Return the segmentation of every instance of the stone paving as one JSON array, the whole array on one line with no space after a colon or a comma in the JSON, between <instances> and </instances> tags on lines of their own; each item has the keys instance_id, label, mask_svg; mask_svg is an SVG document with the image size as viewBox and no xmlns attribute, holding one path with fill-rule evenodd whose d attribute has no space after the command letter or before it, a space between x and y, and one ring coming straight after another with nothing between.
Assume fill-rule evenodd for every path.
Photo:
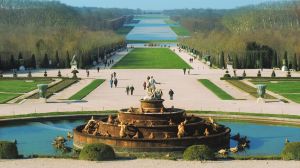
<instances>
[{"instance_id":1,"label":"stone paving","mask_svg":"<svg viewBox=\"0 0 300 168\"><path fill-rule=\"evenodd\" d=\"M200 61L196 61L190 65L193 67L190 75L184 75L182 70L178 69L162 70L154 69L150 70L112 69L104 69L102 66L99 74L96 69L90 69L90 75L87 79L85 70L80 70L79 76L84 80L57 94L53 97L49 99L48 104L38 100L30 101L26 101L21 104L6 104L0 105L0 115L11 115L32 113L36 112L41 113L59 111L65 111L116 110L133 106L139 106L138 100L144 97L145 93L142 86L147 76L154 76L155 79L163 84L156 86L164 91L165 107L173 106L190 110L222 111L229 112L243 112L262 113L289 114L300 115L300 104L292 103L273 102L261 103L257 103L255 98L242 91L235 88L226 82L218 79L224 74L224 70L216 69L211 69ZM88 84L93 79L106 79L106 81L87 96L84 101L74 102L61 100L66 99ZM221 100L197 81L197 79L208 79L212 81L218 86L239 100ZM110 88L109 84L110 74L116 71L119 84L117 88ZM135 87L134 96L127 96L125 92L125 87L132 84ZM192 56L185 52L179 52L176 48L170 48L186 61ZM124 51L113 56L115 63L128 53ZM169 100L168 95L169 89L173 89L175 93L173 102ZM247 75L255 76L258 70L246 70ZM48 70L48 76L56 76L58 70ZM270 76L272 70L262 70L262 76ZM71 76L69 69L61 70L64 76ZM43 76L43 71L38 72L34 72L32 76ZM277 76L285 76L286 72L276 71ZM300 76L300 73L293 73L292 76ZM237 73L241 74L244 70L238 70Z\"/></svg>"}]
</instances>

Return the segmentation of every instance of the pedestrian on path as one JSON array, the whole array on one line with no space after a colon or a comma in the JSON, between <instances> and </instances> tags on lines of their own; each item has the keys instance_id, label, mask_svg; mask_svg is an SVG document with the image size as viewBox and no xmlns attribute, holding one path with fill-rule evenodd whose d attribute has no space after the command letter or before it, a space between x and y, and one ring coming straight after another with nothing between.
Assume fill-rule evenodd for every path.
<instances>
[{"instance_id":1,"label":"pedestrian on path","mask_svg":"<svg viewBox=\"0 0 300 168\"><path fill-rule=\"evenodd\" d=\"M133 95L134 89L135 89L133 85L131 85L130 90L131 95Z\"/></svg>"},{"instance_id":2,"label":"pedestrian on path","mask_svg":"<svg viewBox=\"0 0 300 168\"><path fill-rule=\"evenodd\" d=\"M188 71L188 75L190 75L190 68Z\"/></svg>"},{"instance_id":3,"label":"pedestrian on path","mask_svg":"<svg viewBox=\"0 0 300 168\"><path fill-rule=\"evenodd\" d=\"M116 77L114 80L115 89L117 87L118 83L118 81Z\"/></svg>"},{"instance_id":4,"label":"pedestrian on path","mask_svg":"<svg viewBox=\"0 0 300 168\"><path fill-rule=\"evenodd\" d=\"M127 85L126 90L127 95L129 95L130 89L129 85L128 87Z\"/></svg>"},{"instance_id":5,"label":"pedestrian on path","mask_svg":"<svg viewBox=\"0 0 300 168\"><path fill-rule=\"evenodd\" d=\"M113 84L114 82L112 78L111 77L110 83L110 87L113 88Z\"/></svg>"},{"instance_id":6,"label":"pedestrian on path","mask_svg":"<svg viewBox=\"0 0 300 168\"><path fill-rule=\"evenodd\" d=\"M146 90L147 85L146 81L144 81L143 86L144 90Z\"/></svg>"},{"instance_id":7,"label":"pedestrian on path","mask_svg":"<svg viewBox=\"0 0 300 168\"><path fill-rule=\"evenodd\" d=\"M183 68L184 76L186 73L186 68Z\"/></svg>"},{"instance_id":8,"label":"pedestrian on path","mask_svg":"<svg viewBox=\"0 0 300 168\"><path fill-rule=\"evenodd\" d=\"M115 78L114 77L113 72L111 75L111 79Z\"/></svg>"},{"instance_id":9,"label":"pedestrian on path","mask_svg":"<svg viewBox=\"0 0 300 168\"><path fill-rule=\"evenodd\" d=\"M99 74L100 68L100 67L97 67L97 71Z\"/></svg>"},{"instance_id":10,"label":"pedestrian on path","mask_svg":"<svg viewBox=\"0 0 300 168\"><path fill-rule=\"evenodd\" d=\"M114 79L115 77L116 79L116 74L117 76L116 72L113 72Z\"/></svg>"},{"instance_id":11,"label":"pedestrian on path","mask_svg":"<svg viewBox=\"0 0 300 168\"><path fill-rule=\"evenodd\" d=\"M89 77L89 70L86 70L87 77Z\"/></svg>"},{"instance_id":12,"label":"pedestrian on path","mask_svg":"<svg viewBox=\"0 0 300 168\"><path fill-rule=\"evenodd\" d=\"M170 100L173 100L174 91L171 89L169 91Z\"/></svg>"}]
</instances>

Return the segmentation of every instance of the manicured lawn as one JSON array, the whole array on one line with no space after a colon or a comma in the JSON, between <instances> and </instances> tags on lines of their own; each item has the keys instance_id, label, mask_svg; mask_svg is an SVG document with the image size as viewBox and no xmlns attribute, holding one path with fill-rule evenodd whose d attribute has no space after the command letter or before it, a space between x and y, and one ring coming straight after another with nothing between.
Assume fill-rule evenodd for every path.
<instances>
[{"instance_id":1,"label":"manicured lawn","mask_svg":"<svg viewBox=\"0 0 300 168\"><path fill-rule=\"evenodd\" d=\"M46 97L48 98L52 96L55 93L57 93L67 88L77 82L78 82L78 79L63 79L62 81L52 86L47 89ZM37 99L39 98L39 94L37 93L29 97L27 98L29 99Z\"/></svg>"},{"instance_id":2,"label":"manicured lawn","mask_svg":"<svg viewBox=\"0 0 300 168\"><path fill-rule=\"evenodd\" d=\"M179 36L189 36L190 34L190 32L185 28L179 25L180 26L171 26L171 29Z\"/></svg>"},{"instance_id":3,"label":"manicured lawn","mask_svg":"<svg viewBox=\"0 0 300 168\"><path fill-rule=\"evenodd\" d=\"M18 93L26 93L31 91L35 89L37 89L37 84L47 84L51 82L51 80L30 80L32 79L26 80L13 80L2 79L4 80L0 80L0 92Z\"/></svg>"},{"instance_id":4,"label":"manicured lawn","mask_svg":"<svg viewBox=\"0 0 300 168\"><path fill-rule=\"evenodd\" d=\"M117 34L124 35L126 35L135 27L131 26L124 26L126 27L122 27L116 31Z\"/></svg>"},{"instance_id":5,"label":"manicured lawn","mask_svg":"<svg viewBox=\"0 0 300 168\"><path fill-rule=\"evenodd\" d=\"M252 83L257 84L266 84L267 86L267 90L269 90L273 92L281 95L295 102L300 103L300 81L262 81L254 80L256 81L252 81Z\"/></svg>"},{"instance_id":6,"label":"manicured lawn","mask_svg":"<svg viewBox=\"0 0 300 168\"><path fill-rule=\"evenodd\" d=\"M176 69L191 68L188 64L177 55L169 49L167 48L137 48L128 54L114 66L113 65L113 69Z\"/></svg>"},{"instance_id":7,"label":"manicured lawn","mask_svg":"<svg viewBox=\"0 0 300 168\"><path fill-rule=\"evenodd\" d=\"M70 100L80 100L87 96L90 93L103 83L106 80L101 79L97 79L93 81L88 85L75 94L68 99Z\"/></svg>"},{"instance_id":8,"label":"manicured lawn","mask_svg":"<svg viewBox=\"0 0 300 168\"><path fill-rule=\"evenodd\" d=\"M234 86L240 89L245 92L250 94L250 95L254 97L258 97L257 93L257 89L241 81L237 80L227 80L227 82L228 82ZM276 98L268 94L266 94L265 97L267 99L276 99Z\"/></svg>"},{"instance_id":9,"label":"manicured lawn","mask_svg":"<svg viewBox=\"0 0 300 168\"><path fill-rule=\"evenodd\" d=\"M200 79L199 81L207 88L211 91L217 96L221 99L224 100L234 100L234 98L230 95L217 86L209 80L205 79Z\"/></svg>"},{"instance_id":10,"label":"manicured lawn","mask_svg":"<svg viewBox=\"0 0 300 168\"><path fill-rule=\"evenodd\" d=\"M5 103L21 95L22 94L13 94L9 93L11 94L5 93L0 93L0 104Z\"/></svg>"}]
</instances>

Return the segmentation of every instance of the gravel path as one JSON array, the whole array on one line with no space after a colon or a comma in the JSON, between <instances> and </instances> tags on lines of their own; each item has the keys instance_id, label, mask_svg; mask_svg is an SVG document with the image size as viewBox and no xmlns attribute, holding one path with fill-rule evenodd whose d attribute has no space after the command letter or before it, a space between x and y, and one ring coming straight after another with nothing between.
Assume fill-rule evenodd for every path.
<instances>
[{"instance_id":1,"label":"gravel path","mask_svg":"<svg viewBox=\"0 0 300 168\"><path fill-rule=\"evenodd\" d=\"M142 159L132 160L118 161L96 162L92 162L76 160L54 159L26 159L22 160L0 160L0 167L7 168L62 168L66 167L75 168L132 168L299 168L300 164L300 161L258 161L254 160L240 161L218 161L210 162L212 161L207 162L193 161L178 161L158 160Z\"/></svg>"}]
</instances>

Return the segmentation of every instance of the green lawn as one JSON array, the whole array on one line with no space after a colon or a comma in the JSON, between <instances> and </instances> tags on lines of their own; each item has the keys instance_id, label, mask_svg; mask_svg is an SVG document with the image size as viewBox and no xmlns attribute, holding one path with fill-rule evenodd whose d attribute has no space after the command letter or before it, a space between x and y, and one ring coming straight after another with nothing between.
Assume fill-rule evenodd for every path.
<instances>
[{"instance_id":1,"label":"green lawn","mask_svg":"<svg viewBox=\"0 0 300 168\"><path fill-rule=\"evenodd\" d=\"M31 91L35 89L37 89L37 84L47 84L51 82L51 80L30 80L32 79L26 80L12 80L2 79L4 80L0 80L0 92L18 93L26 93Z\"/></svg>"},{"instance_id":2,"label":"green lawn","mask_svg":"<svg viewBox=\"0 0 300 168\"><path fill-rule=\"evenodd\" d=\"M10 94L6 93L0 93L0 104L6 103L7 102L17 97L21 96L21 94L14 94L8 93Z\"/></svg>"},{"instance_id":3,"label":"green lawn","mask_svg":"<svg viewBox=\"0 0 300 168\"><path fill-rule=\"evenodd\" d=\"M135 27L131 26L125 26L120 28L115 32L118 34L122 35L126 35Z\"/></svg>"},{"instance_id":4,"label":"green lawn","mask_svg":"<svg viewBox=\"0 0 300 168\"><path fill-rule=\"evenodd\" d=\"M70 100L80 100L87 96L90 93L103 83L106 80L101 79L97 79L93 81L88 85L75 94L68 99Z\"/></svg>"},{"instance_id":5,"label":"green lawn","mask_svg":"<svg viewBox=\"0 0 300 168\"><path fill-rule=\"evenodd\" d=\"M254 80L256 81L251 81L252 83L257 84L266 84L267 86L267 90L269 90L273 92L283 96L295 102L300 103L300 81L262 81Z\"/></svg>"},{"instance_id":6,"label":"green lawn","mask_svg":"<svg viewBox=\"0 0 300 168\"><path fill-rule=\"evenodd\" d=\"M80 79L70 79L72 78L68 79L66 78L64 79L58 83L52 86L47 89L46 97L48 98L52 96L55 93L57 93L63 90L76 83ZM29 99L39 99L39 93L37 93L33 95L29 97L27 98Z\"/></svg>"},{"instance_id":7,"label":"green lawn","mask_svg":"<svg viewBox=\"0 0 300 168\"><path fill-rule=\"evenodd\" d=\"M179 36L190 36L190 32L185 28L179 25L180 26L171 26L171 29Z\"/></svg>"},{"instance_id":8,"label":"green lawn","mask_svg":"<svg viewBox=\"0 0 300 168\"><path fill-rule=\"evenodd\" d=\"M240 89L245 92L250 94L250 95L254 97L258 97L257 90L257 89L241 81L237 80L227 80L227 82ZM276 98L268 94L266 94L265 97L267 99L276 99Z\"/></svg>"},{"instance_id":9,"label":"green lawn","mask_svg":"<svg viewBox=\"0 0 300 168\"><path fill-rule=\"evenodd\" d=\"M167 48L137 48L132 51L128 54L122 59L114 66L113 65L113 69L176 69L191 68L189 65L176 54L169 49Z\"/></svg>"},{"instance_id":10,"label":"green lawn","mask_svg":"<svg viewBox=\"0 0 300 168\"><path fill-rule=\"evenodd\" d=\"M211 91L217 96L221 99L224 100L234 100L234 98L230 95L217 86L209 80L207 79L200 79L199 81L207 88Z\"/></svg>"}]
</instances>

